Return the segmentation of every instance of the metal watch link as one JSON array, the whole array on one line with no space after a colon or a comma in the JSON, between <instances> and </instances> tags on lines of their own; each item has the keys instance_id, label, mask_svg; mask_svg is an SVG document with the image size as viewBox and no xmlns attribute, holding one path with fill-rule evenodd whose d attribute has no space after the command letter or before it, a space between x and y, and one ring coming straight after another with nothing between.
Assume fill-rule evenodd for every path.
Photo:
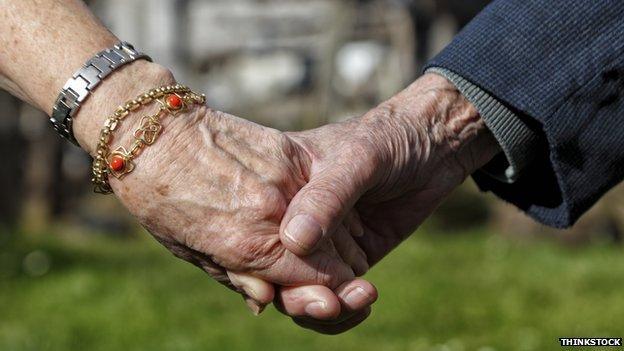
<instances>
[{"instance_id":1,"label":"metal watch link","mask_svg":"<svg viewBox=\"0 0 624 351\"><path fill-rule=\"evenodd\" d=\"M54 128L62 137L79 146L74 136L72 128L72 119L84 101L99 84L103 79L119 67L139 59L145 59L152 62L150 57L138 51L130 44L126 42L119 42L113 47L100 52L92 58L67 81L56 100L49 120Z\"/></svg>"}]
</instances>

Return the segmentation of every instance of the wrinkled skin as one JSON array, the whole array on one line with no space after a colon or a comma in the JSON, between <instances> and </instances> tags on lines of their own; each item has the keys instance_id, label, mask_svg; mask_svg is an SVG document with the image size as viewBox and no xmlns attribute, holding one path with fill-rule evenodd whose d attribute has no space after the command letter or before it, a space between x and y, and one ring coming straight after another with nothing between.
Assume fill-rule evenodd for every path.
<instances>
[{"instance_id":1,"label":"wrinkled skin","mask_svg":"<svg viewBox=\"0 0 624 351\"><path fill-rule=\"evenodd\" d=\"M474 107L444 78L431 74L422 77L409 87L362 117L324 126L314 130L287 134L304 152L302 167L308 181L290 202L280 229L281 240L289 250L303 257L313 255L331 239L336 243L350 244L345 238L344 220L349 220L351 233L360 233L354 238L365 253L371 266L383 258L411 234L466 177L491 160L500 150L496 141L486 128ZM319 331L334 333L353 327L360 318L365 318L366 314L360 313L349 317L344 321L338 320L321 327L316 320L297 320L298 325ZM294 218L295 226L289 225Z\"/></svg>"},{"instance_id":2,"label":"wrinkled skin","mask_svg":"<svg viewBox=\"0 0 624 351\"><path fill-rule=\"evenodd\" d=\"M318 253L302 259L285 250L279 239L279 224L288 203L306 181L300 165L302 153L297 145L278 131L260 126L241 119L202 107L186 120L181 131L161 143L158 149L186 151L182 152L155 152L144 157L146 165L122 181L111 182L116 192L125 205L156 238L178 256L203 266L212 261L216 267L207 269L220 282L228 279L221 267L236 272L246 272L280 285L295 286L312 282L335 288L345 280L354 277L351 267L343 262L331 243L320 249Z\"/></svg>"},{"instance_id":3,"label":"wrinkled skin","mask_svg":"<svg viewBox=\"0 0 624 351\"><path fill-rule=\"evenodd\" d=\"M256 312L274 299L277 307L301 326L325 333L340 333L360 323L370 314L370 306L377 297L374 287L364 280L354 278L391 251L435 208L442 198L496 152L483 152L475 159L475 152L495 143L483 131L483 125L474 110L442 77L425 76L403 92L362 117L304 132L284 133L204 107L194 108L168 122L161 138L138 158L136 170L122 180L110 179L116 194L128 209L154 236L175 255L200 267L218 281L243 294ZM321 223L323 240L308 246L290 240L285 225L299 212ZM128 144L128 129L119 131L119 144ZM306 308L312 301L323 301L322 307ZM354 292L356 299L347 299Z\"/></svg>"},{"instance_id":4,"label":"wrinkled skin","mask_svg":"<svg viewBox=\"0 0 624 351\"><path fill-rule=\"evenodd\" d=\"M166 117L162 122L164 129L158 140L136 157L136 169L121 180L110 178L115 194L149 231L174 254L198 266L220 282L243 295L248 305L256 314L275 299L276 305L289 316L319 324L320 332L328 322L354 325L348 318L361 318L371 312L369 306L378 298L375 288L365 280L353 278L368 269L365 256L348 233L336 247L331 241L316 255L300 258L285 250L279 239L279 224L289 200L306 181L301 166L305 155L297 144L283 133L204 107L192 106L176 117ZM88 100L75 120L74 131L82 147L93 155L99 131L110 108L153 87L172 84L176 81L168 70L150 63L138 61L125 67L100 85L97 95ZM124 120L116 130L112 147L131 145L133 131L141 115L155 112L156 105L149 105ZM345 220L344 226L351 229L353 220Z\"/></svg>"},{"instance_id":5,"label":"wrinkled skin","mask_svg":"<svg viewBox=\"0 0 624 351\"><path fill-rule=\"evenodd\" d=\"M407 89L362 117L339 124L327 125L310 132L298 133L293 135L312 156L310 181L299 191L290 204L281 226L281 238L288 249L302 256L313 254L339 231L338 224L356 208L364 228L364 235L354 238L365 252L371 266L380 260L408 236L431 214L444 198L473 172L481 167L500 151L495 140L487 130L474 107L444 78L430 74L422 77ZM299 214L310 223L293 229L287 224Z\"/></svg>"},{"instance_id":6,"label":"wrinkled skin","mask_svg":"<svg viewBox=\"0 0 624 351\"><path fill-rule=\"evenodd\" d=\"M221 282L242 293L255 312L275 298L276 306L302 326L326 333L338 333L356 325L366 318L377 296L374 287L364 280L354 278L385 255L412 231L453 187L492 153L483 126L458 95L443 79L425 76L409 88L362 118L301 133L283 133L204 108L194 108L171 121L164 122L165 130L161 138L138 158L136 170L122 181L110 180L116 194L124 204L154 236L176 255L197 265ZM1 11L0 86L42 110L49 112L67 78L96 52L113 45L118 41L95 17L80 0L58 1L8 1ZM140 60L124 66L107 77L74 115L73 130L82 147L93 155L99 132L108 113L119 104L150 89L175 82L170 72L159 65ZM114 145L130 145L134 115L116 131ZM296 214L304 214L296 229L286 226ZM71 31L73 40L65 40Z\"/></svg>"},{"instance_id":7,"label":"wrinkled skin","mask_svg":"<svg viewBox=\"0 0 624 351\"><path fill-rule=\"evenodd\" d=\"M137 162L137 170L120 181L112 178L111 183L122 202L153 236L176 256L201 268L218 281L249 296L258 303L258 310L273 299L272 286L267 284L247 290L244 281L255 277L277 285L288 287L281 291L280 306L284 312L294 316L308 315L304 301L299 297L306 294L303 286L314 285L313 289L334 289L337 297L332 300L343 304L350 315L362 308L360 316L371 312L366 306L376 300L376 290L364 280L354 280L356 272L361 275L368 269L365 256L346 229L337 250L330 241L315 254L301 258L286 250L279 240L279 225L289 201L306 182L306 175L302 171L301 163L309 163L299 145L282 133L202 106L184 117L177 117L167 130L169 136L146 150ZM362 285L370 296L350 305L342 301L341 296ZM318 318L338 318L336 311L342 309L339 305L311 314ZM328 294L327 290L317 294Z\"/></svg>"},{"instance_id":8,"label":"wrinkled skin","mask_svg":"<svg viewBox=\"0 0 624 351\"><path fill-rule=\"evenodd\" d=\"M303 154L295 143L278 131L260 126L238 118L203 107L193 112L176 133L158 145L160 150L183 150L187 152L155 152L151 155L143 155L141 169L123 180L111 182L122 202L157 239L179 257L199 265L220 281L228 280L225 269L235 272L245 272L283 286L296 286L308 283L315 283L335 288L345 280L354 278L351 267L344 263L332 244L325 245L317 253L302 259L285 250L279 239L279 223L290 200L306 181L300 165ZM360 251L356 251L348 254L364 256ZM345 240L353 239L346 235Z\"/></svg>"}]
</instances>

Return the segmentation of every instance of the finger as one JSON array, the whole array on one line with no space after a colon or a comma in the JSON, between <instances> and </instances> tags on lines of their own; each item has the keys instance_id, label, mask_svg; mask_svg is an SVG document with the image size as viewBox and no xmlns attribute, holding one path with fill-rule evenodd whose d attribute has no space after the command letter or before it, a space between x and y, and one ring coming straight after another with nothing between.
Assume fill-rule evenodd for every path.
<instances>
[{"instance_id":1,"label":"finger","mask_svg":"<svg viewBox=\"0 0 624 351\"><path fill-rule=\"evenodd\" d=\"M207 273L213 278L230 289L242 294L247 305L254 315L259 315L264 309L274 298L274 289L273 285L253 276L247 274L230 272L214 262L211 258L202 253L170 240L154 236L159 242L165 246L177 257L185 260L200 268Z\"/></svg>"},{"instance_id":2,"label":"finger","mask_svg":"<svg viewBox=\"0 0 624 351\"><path fill-rule=\"evenodd\" d=\"M360 176L352 165L337 162L312 175L309 181L292 199L282 221L280 229L280 239L287 249L300 256L308 255L316 250L323 239L333 234L335 230L364 190Z\"/></svg>"},{"instance_id":3,"label":"finger","mask_svg":"<svg viewBox=\"0 0 624 351\"><path fill-rule=\"evenodd\" d=\"M370 283L362 279L357 279L344 283L333 291L323 286L281 287L278 292L275 303L276 308L283 313L294 317L307 318L311 321L317 320L322 320L338 322L350 318L353 314L363 311L376 301L378 296L376 288ZM307 304L322 301L330 306L329 311L319 311L315 308L310 308L306 309ZM334 299L338 300L340 304L339 309L334 305ZM335 316L336 311L341 314Z\"/></svg>"},{"instance_id":4,"label":"finger","mask_svg":"<svg viewBox=\"0 0 624 351\"><path fill-rule=\"evenodd\" d=\"M315 321L311 321L307 319L299 318L293 318L293 321L300 326L323 334L334 335L339 334L351 329L360 324L371 314L371 308L367 307L366 309L353 315L349 319L335 323L331 323Z\"/></svg>"},{"instance_id":5,"label":"finger","mask_svg":"<svg viewBox=\"0 0 624 351\"><path fill-rule=\"evenodd\" d=\"M319 320L335 320L340 314L341 310L340 301L334 292L325 286L314 285L309 286L293 287L281 287L275 302L276 307L283 313L293 317L307 317Z\"/></svg>"},{"instance_id":6,"label":"finger","mask_svg":"<svg viewBox=\"0 0 624 351\"><path fill-rule=\"evenodd\" d=\"M378 295L377 289L368 281L361 279L355 279L345 283L340 286L334 291L341 303L341 308L343 312L354 312L363 310L376 302Z\"/></svg>"},{"instance_id":7,"label":"finger","mask_svg":"<svg viewBox=\"0 0 624 351\"><path fill-rule=\"evenodd\" d=\"M368 271L369 267L367 260L367 256L347 230L343 225L340 225L334 234L332 240L335 247L338 253L347 265L348 264L352 268L356 276L360 276L364 274Z\"/></svg>"},{"instance_id":8,"label":"finger","mask_svg":"<svg viewBox=\"0 0 624 351\"><path fill-rule=\"evenodd\" d=\"M272 284L248 274L242 273L236 273L228 271L227 274L232 284L241 289L252 299L264 305L271 303L274 298L274 287Z\"/></svg>"},{"instance_id":9,"label":"finger","mask_svg":"<svg viewBox=\"0 0 624 351\"><path fill-rule=\"evenodd\" d=\"M356 209L354 208L350 211L349 211L344 220L344 223L347 228L352 236L356 237L360 237L364 235L364 228L361 222L361 219Z\"/></svg>"},{"instance_id":10,"label":"finger","mask_svg":"<svg viewBox=\"0 0 624 351\"><path fill-rule=\"evenodd\" d=\"M243 294L243 298L247 306L254 316L259 316L265 309L266 305L259 304L258 302L251 298Z\"/></svg>"},{"instance_id":11,"label":"finger","mask_svg":"<svg viewBox=\"0 0 624 351\"><path fill-rule=\"evenodd\" d=\"M254 275L267 281L271 281L274 285L287 286L322 285L331 289L335 289L344 282L352 280L355 278L354 272L349 265L344 262L336 250L332 242L324 242L320 248L309 256L301 257L287 250L282 248L283 251L277 260L270 266L261 270L255 271Z\"/></svg>"}]
</instances>

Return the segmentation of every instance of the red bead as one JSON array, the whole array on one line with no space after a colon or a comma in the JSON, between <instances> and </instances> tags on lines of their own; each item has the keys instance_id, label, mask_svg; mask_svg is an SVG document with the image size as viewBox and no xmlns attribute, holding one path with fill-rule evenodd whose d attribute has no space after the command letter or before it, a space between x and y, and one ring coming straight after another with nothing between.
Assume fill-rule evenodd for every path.
<instances>
[{"instance_id":1,"label":"red bead","mask_svg":"<svg viewBox=\"0 0 624 351\"><path fill-rule=\"evenodd\" d=\"M178 96L174 94L172 94L168 96L167 95L166 102L169 108L176 110L181 108L182 106L182 99Z\"/></svg>"},{"instance_id":2,"label":"red bead","mask_svg":"<svg viewBox=\"0 0 624 351\"><path fill-rule=\"evenodd\" d=\"M116 155L112 157L110 164L111 169L116 172L118 172L122 171L125 167L125 162L124 158L118 155Z\"/></svg>"}]
</instances>

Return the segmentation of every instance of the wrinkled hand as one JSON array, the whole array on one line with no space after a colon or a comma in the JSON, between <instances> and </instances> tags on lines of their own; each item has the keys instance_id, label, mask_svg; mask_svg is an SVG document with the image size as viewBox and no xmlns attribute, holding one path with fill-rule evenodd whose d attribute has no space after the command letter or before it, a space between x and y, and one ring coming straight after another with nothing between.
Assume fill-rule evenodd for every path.
<instances>
[{"instance_id":1,"label":"wrinkled hand","mask_svg":"<svg viewBox=\"0 0 624 351\"><path fill-rule=\"evenodd\" d=\"M189 114L183 122L178 118L167 129L168 136L141 157L141 164L133 176L111 183L120 199L154 237L178 257L197 265L218 281L247 295L260 304L267 304L273 300L272 286L264 281L287 287L299 287L305 285L317 285L336 289L344 282L350 281L368 269L365 256L349 233L344 230L338 246L329 241L312 255L301 258L286 250L279 240L279 225L289 201L305 183L301 168L303 151L281 132L202 107ZM339 307L303 304L298 300L282 309L299 317L308 313L327 318L337 317L335 312ZM300 299L302 289L284 289L285 298Z\"/></svg>"},{"instance_id":2,"label":"wrinkled hand","mask_svg":"<svg viewBox=\"0 0 624 351\"><path fill-rule=\"evenodd\" d=\"M354 276L364 274L368 267L366 257L346 229L335 246L330 240L314 254L301 258L286 250L279 240L279 225L289 202L306 181L301 165L309 162L300 158L307 156L299 145L283 133L204 107L195 107L176 117L167 117L162 135L135 160L136 169L121 180L111 178L110 182L116 194L125 206L154 237L175 255L198 266L218 281L241 293L257 313L275 298L279 309L301 323L312 323L317 330L329 333L339 332L360 322L370 313L370 306L376 298L375 288L369 283ZM124 92L114 88L112 82L99 88L100 96L109 96L111 101L99 102L109 108L152 87L172 83L173 79L168 72L147 72L139 63L129 67L135 85L124 84ZM75 129L82 145L92 152L93 134L99 127L88 126L88 117L78 116ZM119 127L113 145L128 145L134 124L129 117ZM84 107L87 111L102 114L96 103ZM346 227L354 227L353 220L345 220ZM273 284L281 287L276 295ZM145 80L136 76L145 75Z\"/></svg>"},{"instance_id":3,"label":"wrinkled hand","mask_svg":"<svg viewBox=\"0 0 624 351\"><path fill-rule=\"evenodd\" d=\"M291 201L281 224L281 240L289 250L303 257L311 257L331 238L344 237L340 223L354 213L359 213L363 227L363 235L355 238L367 255L370 265L376 263L408 236L431 214L444 198L470 174L485 164L500 151L492 135L488 132L474 107L445 78L432 74L426 74L405 90L360 118L325 126L312 131L288 134L308 153L309 163L301 167L308 181Z\"/></svg>"},{"instance_id":4,"label":"wrinkled hand","mask_svg":"<svg viewBox=\"0 0 624 351\"><path fill-rule=\"evenodd\" d=\"M235 117L201 107L182 117L178 117L168 127L165 135L141 155L137 170L121 181L113 179L111 184L122 202L157 239L179 257L199 265L221 282L228 282L227 271L242 272L285 286L295 286L314 283L335 288L345 280L355 278L349 263L361 274L367 269L362 252L342 252L345 262L330 241L314 254L302 259L285 250L279 239L279 224L289 201L304 183L300 167L298 146L278 131L263 127ZM351 236L344 236L343 240L353 240Z\"/></svg>"}]
</instances>

